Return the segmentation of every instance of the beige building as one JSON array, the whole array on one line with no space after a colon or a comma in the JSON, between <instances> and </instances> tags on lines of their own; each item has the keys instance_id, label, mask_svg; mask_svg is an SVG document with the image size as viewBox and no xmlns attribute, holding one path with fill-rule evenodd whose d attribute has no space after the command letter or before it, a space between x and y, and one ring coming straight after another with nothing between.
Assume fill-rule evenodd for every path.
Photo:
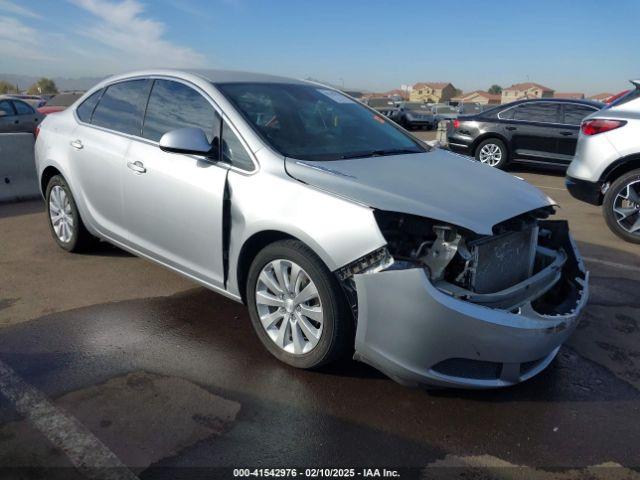
<instances>
[{"instance_id":1,"label":"beige building","mask_svg":"<svg viewBox=\"0 0 640 480\"><path fill-rule=\"evenodd\" d=\"M522 99L537 98L553 98L554 94L554 90L539 84L532 82L527 82L525 83L515 84L503 90L501 98L501 103L507 103Z\"/></svg>"},{"instance_id":2,"label":"beige building","mask_svg":"<svg viewBox=\"0 0 640 480\"><path fill-rule=\"evenodd\" d=\"M563 92L559 93L558 92L554 93L554 98L567 99L571 99L580 100L585 99L585 94L583 93L567 93Z\"/></svg>"},{"instance_id":3,"label":"beige building","mask_svg":"<svg viewBox=\"0 0 640 480\"><path fill-rule=\"evenodd\" d=\"M449 101L457 92L456 88L451 83L439 82L419 82L421 83L416 83L410 93L410 101L421 101L429 103L441 103Z\"/></svg>"},{"instance_id":4,"label":"beige building","mask_svg":"<svg viewBox=\"0 0 640 480\"><path fill-rule=\"evenodd\" d=\"M451 100L460 102L465 103L476 103L486 105L500 104L501 100L501 94L491 94L485 91L480 90L476 90L465 94L453 97Z\"/></svg>"}]
</instances>

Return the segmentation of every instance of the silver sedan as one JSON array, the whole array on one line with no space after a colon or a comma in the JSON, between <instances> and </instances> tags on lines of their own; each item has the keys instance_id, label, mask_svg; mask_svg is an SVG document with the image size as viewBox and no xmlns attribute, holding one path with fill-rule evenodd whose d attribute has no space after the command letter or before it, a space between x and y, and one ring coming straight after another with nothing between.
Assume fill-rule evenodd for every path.
<instances>
[{"instance_id":1,"label":"silver sedan","mask_svg":"<svg viewBox=\"0 0 640 480\"><path fill-rule=\"evenodd\" d=\"M257 335L272 355L297 368L315 368L350 355L381 370L403 384L480 388L503 387L528 379L546 368L576 326L579 312L586 303L588 278L565 222L549 219L556 207L550 198L520 179L443 150L430 148L387 118L338 91L316 83L271 76L219 71L205 76L181 71L155 70L112 77L95 86L67 110L44 119L36 143L37 168L54 240L67 251L89 250L97 238L161 264L221 294L246 304Z\"/></svg>"}]
</instances>

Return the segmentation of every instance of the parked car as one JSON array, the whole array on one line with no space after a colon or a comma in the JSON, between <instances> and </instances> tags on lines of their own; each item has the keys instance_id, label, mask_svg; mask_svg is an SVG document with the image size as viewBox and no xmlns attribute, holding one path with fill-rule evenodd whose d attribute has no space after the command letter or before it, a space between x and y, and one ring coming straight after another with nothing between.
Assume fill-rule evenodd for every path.
<instances>
[{"instance_id":1,"label":"parked car","mask_svg":"<svg viewBox=\"0 0 640 480\"><path fill-rule=\"evenodd\" d=\"M0 97L0 133L14 133L25 132L33 134L44 116L35 111L33 107L24 101L16 99L12 97Z\"/></svg>"},{"instance_id":2,"label":"parked car","mask_svg":"<svg viewBox=\"0 0 640 480\"><path fill-rule=\"evenodd\" d=\"M577 199L596 205L602 205L605 219L612 232L628 242L640 243L640 79L633 82L635 88L605 108L592 114L583 120L576 154L567 172L566 185L570 193Z\"/></svg>"},{"instance_id":3,"label":"parked car","mask_svg":"<svg viewBox=\"0 0 640 480\"><path fill-rule=\"evenodd\" d=\"M399 111L397 102L390 98L371 98L367 100L366 104L381 114L387 117L395 120Z\"/></svg>"},{"instance_id":4,"label":"parked car","mask_svg":"<svg viewBox=\"0 0 640 480\"><path fill-rule=\"evenodd\" d=\"M38 110L41 114L45 115L62 111L71 105L82 96L82 93L62 93L54 96L45 103L42 107L38 108Z\"/></svg>"},{"instance_id":5,"label":"parked car","mask_svg":"<svg viewBox=\"0 0 640 480\"><path fill-rule=\"evenodd\" d=\"M589 100L543 99L517 101L488 110L476 115L462 116L449 123L447 132L448 144L451 149L475 157L478 161L497 168L503 168L513 161L567 167L573 158L582 119L602 108L604 104Z\"/></svg>"},{"instance_id":6,"label":"parked car","mask_svg":"<svg viewBox=\"0 0 640 480\"><path fill-rule=\"evenodd\" d=\"M45 98L36 95L14 94L6 94L2 96L4 97L11 98L24 101L36 109L44 105L46 102Z\"/></svg>"},{"instance_id":7,"label":"parked car","mask_svg":"<svg viewBox=\"0 0 640 480\"><path fill-rule=\"evenodd\" d=\"M629 88L611 96L604 100L604 103L609 104L610 104L629 93Z\"/></svg>"},{"instance_id":8,"label":"parked car","mask_svg":"<svg viewBox=\"0 0 640 480\"><path fill-rule=\"evenodd\" d=\"M489 108L493 108L493 105L485 105L475 102L460 102L456 105L455 105L458 115L472 115L481 113Z\"/></svg>"},{"instance_id":9,"label":"parked car","mask_svg":"<svg viewBox=\"0 0 640 480\"><path fill-rule=\"evenodd\" d=\"M421 128L432 129L436 126L434 116L429 105L422 102L401 102L398 107L398 112L394 120L405 128L410 130L416 128Z\"/></svg>"},{"instance_id":10,"label":"parked car","mask_svg":"<svg viewBox=\"0 0 640 480\"><path fill-rule=\"evenodd\" d=\"M35 147L36 165L53 239L63 250L76 251L90 247L95 236L159 263L223 295L247 305L253 326L266 349L283 362L299 368L314 368L351 354L403 383L476 388L504 387L530 378L547 367L574 329L587 297L587 276L564 221L547 219L554 211L554 201L529 183L440 149L430 148L371 109L324 85L278 77L234 72L210 72L208 77L173 70L150 70L113 77L95 86L73 107L44 119Z\"/></svg>"},{"instance_id":11,"label":"parked car","mask_svg":"<svg viewBox=\"0 0 640 480\"><path fill-rule=\"evenodd\" d=\"M434 104L430 107L434 117L435 124L438 125L440 121L452 120L458 117L458 112L457 108L451 105L447 104Z\"/></svg>"}]
</instances>

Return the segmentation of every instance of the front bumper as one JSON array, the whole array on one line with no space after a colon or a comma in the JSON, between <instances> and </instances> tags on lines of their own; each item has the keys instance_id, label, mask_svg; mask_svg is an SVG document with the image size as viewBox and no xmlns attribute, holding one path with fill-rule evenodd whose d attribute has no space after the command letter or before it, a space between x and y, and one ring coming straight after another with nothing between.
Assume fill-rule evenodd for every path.
<instances>
[{"instance_id":1,"label":"front bumper","mask_svg":"<svg viewBox=\"0 0 640 480\"><path fill-rule=\"evenodd\" d=\"M421 267L355 275L355 280L358 302L358 320L354 359L370 364L403 385L469 388L495 388L508 386L527 380L545 369L577 326L578 317L588 299L588 275L571 241L572 252L567 252L570 265L562 272L580 271L573 303L560 314L544 314L536 312L530 300L511 310L493 308L457 298L442 291L435 286Z\"/></svg>"},{"instance_id":2,"label":"front bumper","mask_svg":"<svg viewBox=\"0 0 640 480\"><path fill-rule=\"evenodd\" d=\"M435 125L437 123L432 119L410 119L406 118L405 120L405 124L410 127L417 127L426 126L431 127Z\"/></svg>"},{"instance_id":3,"label":"front bumper","mask_svg":"<svg viewBox=\"0 0 640 480\"><path fill-rule=\"evenodd\" d=\"M593 182L586 180L579 179L567 176L565 180L566 188L573 197L581 201L598 206L603 204L602 182Z\"/></svg>"}]
</instances>

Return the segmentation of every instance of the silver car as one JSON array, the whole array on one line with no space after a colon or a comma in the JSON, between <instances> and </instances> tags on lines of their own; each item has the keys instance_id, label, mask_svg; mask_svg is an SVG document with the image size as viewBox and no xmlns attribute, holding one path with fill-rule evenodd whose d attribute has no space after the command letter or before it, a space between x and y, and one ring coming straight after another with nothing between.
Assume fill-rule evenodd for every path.
<instances>
[{"instance_id":1,"label":"silver car","mask_svg":"<svg viewBox=\"0 0 640 480\"><path fill-rule=\"evenodd\" d=\"M640 80L635 80L633 89L610 105L585 118L582 123L575 156L567 172L566 186L573 196L583 201L596 205L602 205L604 217L611 231L626 241L640 244Z\"/></svg>"},{"instance_id":2,"label":"silver car","mask_svg":"<svg viewBox=\"0 0 640 480\"><path fill-rule=\"evenodd\" d=\"M208 76L159 69L112 77L90 90L68 110L44 119L36 144L37 167L54 240L69 252L89 248L96 237L163 265L216 292L246 304L257 335L275 357L298 368L315 368L350 354L404 384L478 388L501 387L521 382L543 371L575 328L578 315L587 300L587 275L564 221L549 220L555 205L549 197L522 180L446 151L430 148L375 111L326 86L279 77L219 71Z\"/></svg>"}]
</instances>

